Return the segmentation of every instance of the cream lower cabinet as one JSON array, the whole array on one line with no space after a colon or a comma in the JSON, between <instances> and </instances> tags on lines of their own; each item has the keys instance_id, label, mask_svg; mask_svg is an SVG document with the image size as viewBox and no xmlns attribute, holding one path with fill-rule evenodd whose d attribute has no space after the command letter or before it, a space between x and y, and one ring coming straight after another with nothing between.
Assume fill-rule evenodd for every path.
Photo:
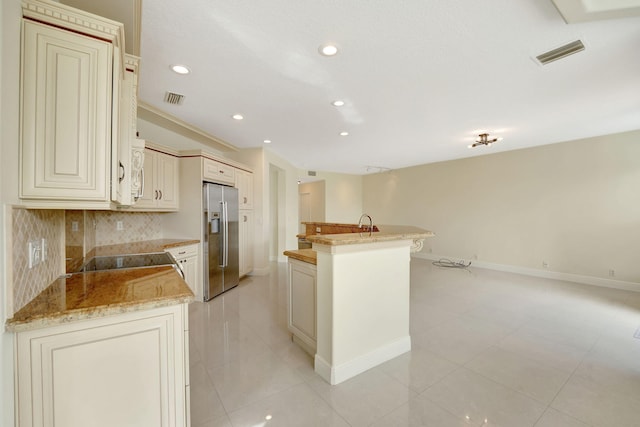
<instances>
[{"instance_id":1,"label":"cream lower cabinet","mask_svg":"<svg viewBox=\"0 0 640 427\"><path fill-rule=\"evenodd\" d=\"M188 245L166 249L177 261L185 276L185 280L193 292L196 293L196 289L200 289L201 287L200 271L198 259L198 244L191 245Z\"/></svg>"},{"instance_id":2,"label":"cream lower cabinet","mask_svg":"<svg viewBox=\"0 0 640 427\"><path fill-rule=\"evenodd\" d=\"M188 304L171 306L77 322L40 329L16 333L16 426L23 427L61 426L68 427L112 427L189 426L188 315Z\"/></svg>"},{"instance_id":3,"label":"cream lower cabinet","mask_svg":"<svg viewBox=\"0 0 640 427\"><path fill-rule=\"evenodd\" d=\"M288 276L287 280L289 296L288 330L293 333L294 340L306 351L312 355L315 354L317 338L317 328L316 323L317 319L316 306L316 284L317 270L316 265L289 258L288 265Z\"/></svg>"},{"instance_id":4,"label":"cream lower cabinet","mask_svg":"<svg viewBox=\"0 0 640 427\"><path fill-rule=\"evenodd\" d=\"M179 204L178 194L179 190L179 163L177 157L157 151L149 149L144 149L144 160L142 184L143 190L141 196L132 208L135 210L152 211L174 211L178 210Z\"/></svg>"},{"instance_id":5,"label":"cream lower cabinet","mask_svg":"<svg viewBox=\"0 0 640 427\"><path fill-rule=\"evenodd\" d=\"M250 273L253 269L253 238L254 218L252 210L239 210L239 276L241 277Z\"/></svg>"}]
</instances>

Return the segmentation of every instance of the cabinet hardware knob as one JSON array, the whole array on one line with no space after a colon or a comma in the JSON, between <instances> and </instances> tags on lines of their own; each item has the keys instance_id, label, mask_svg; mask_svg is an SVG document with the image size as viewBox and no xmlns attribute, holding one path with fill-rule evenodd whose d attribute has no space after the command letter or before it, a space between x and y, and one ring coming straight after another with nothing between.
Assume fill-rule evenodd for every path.
<instances>
[{"instance_id":1,"label":"cabinet hardware knob","mask_svg":"<svg viewBox=\"0 0 640 427\"><path fill-rule=\"evenodd\" d=\"M119 161L119 167L121 170L122 175L118 177L118 182L120 183L124 180L125 176L125 168L121 161L120 163Z\"/></svg>"},{"instance_id":2,"label":"cabinet hardware knob","mask_svg":"<svg viewBox=\"0 0 640 427\"><path fill-rule=\"evenodd\" d=\"M159 190L159 199L162 199L162 192L163 191Z\"/></svg>"},{"instance_id":3,"label":"cabinet hardware knob","mask_svg":"<svg viewBox=\"0 0 640 427\"><path fill-rule=\"evenodd\" d=\"M158 200L158 190L154 190L155 192L155 200Z\"/></svg>"}]
</instances>

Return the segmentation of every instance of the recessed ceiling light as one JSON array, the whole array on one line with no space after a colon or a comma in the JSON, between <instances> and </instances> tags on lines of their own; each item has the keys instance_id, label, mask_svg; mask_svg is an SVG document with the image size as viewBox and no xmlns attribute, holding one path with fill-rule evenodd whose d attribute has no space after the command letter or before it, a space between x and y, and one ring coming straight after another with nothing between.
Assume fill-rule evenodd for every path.
<instances>
[{"instance_id":1,"label":"recessed ceiling light","mask_svg":"<svg viewBox=\"0 0 640 427\"><path fill-rule=\"evenodd\" d=\"M243 120L244 117L240 114L235 114L231 117L235 120Z\"/></svg>"},{"instance_id":2,"label":"recessed ceiling light","mask_svg":"<svg viewBox=\"0 0 640 427\"><path fill-rule=\"evenodd\" d=\"M322 55L327 56L333 56L337 54L338 52L338 47L332 44L324 44L319 47L319 51Z\"/></svg>"},{"instance_id":3,"label":"recessed ceiling light","mask_svg":"<svg viewBox=\"0 0 640 427\"><path fill-rule=\"evenodd\" d=\"M175 72L179 74L185 75L190 73L190 69L187 67L183 65L176 64L176 65L171 66L171 69Z\"/></svg>"},{"instance_id":4,"label":"recessed ceiling light","mask_svg":"<svg viewBox=\"0 0 640 427\"><path fill-rule=\"evenodd\" d=\"M348 136L349 134L348 132L344 131L340 133L340 136Z\"/></svg>"},{"instance_id":5,"label":"recessed ceiling light","mask_svg":"<svg viewBox=\"0 0 640 427\"><path fill-rule=\"evenodd\" d=\"M332 105L337 107L344 106L345 104L345 102L341 100L337 100L332 102Z\"/></svg>"},{"instance_id":6,"label":"recessed ceiling light","mask_svg":"<svg viewBox=\"0 0 640 427\"><path fill-rule=\"evenodd\" d=\"M270 144L272 141L268 139L265 139L263 142L263 143L268 144Z\"/></svg>"}]
</instances>

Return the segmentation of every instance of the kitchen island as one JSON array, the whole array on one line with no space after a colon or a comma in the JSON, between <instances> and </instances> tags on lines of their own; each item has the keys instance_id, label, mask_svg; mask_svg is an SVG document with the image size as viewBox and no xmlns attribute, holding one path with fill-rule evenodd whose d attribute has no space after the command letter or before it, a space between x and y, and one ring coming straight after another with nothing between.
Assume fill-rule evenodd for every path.
<instances>
[{"instance_id":1,"label":"kitchen island","mask_svg":"<svg viewBox=\"0 0 640 427\"><path fill-rule=\"evenodd\" d=\"M178 271L176 265L128 268L68 274L57 279L35 298L15 313L6 323L6 329L15 333L16 426L64 425L69 427L129 425L134 426L166 425L190 426L189 402L190 398L188 328L188 303L193 301L193 293ZM159 242L165 249L180 242L159 241L147 246L149 250L157 250ZM100 248L97 253L108 253L116 248Z\"/></svg>"},{"instance_id":2,"label":"kitchen island","mask_svg":"<svg viewBox=\"0 0 640 427\"><path fill-rule=\"evenodd\" d=\"M330 384L337 384L412 349L409 328L410 252L421 250L424 239L433 236L432 232L415 227L377 225L379 232L307 235L306 239L311 242L316 253L317 282L316 291L316 346L314 362L315 371Z\"/></svg>"}]
</instances>

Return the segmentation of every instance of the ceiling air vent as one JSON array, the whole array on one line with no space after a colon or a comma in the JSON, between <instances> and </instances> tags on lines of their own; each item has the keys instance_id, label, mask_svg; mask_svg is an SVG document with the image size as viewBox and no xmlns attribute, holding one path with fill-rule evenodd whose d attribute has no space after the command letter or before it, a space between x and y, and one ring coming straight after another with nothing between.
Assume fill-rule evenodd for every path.
<instances>
[{"instance_id":1,"label":"ceiling air vent","mask_svg":"<svg viewBox=\"0 0 640 427\"><path fill-rule=\"evenodd\" d=\"M316 176L316 171L308 171L308 176Z\"/></svg>"},{"instance_id":2,"label":"ceiling air vent","mask_svg":"<svg viewBox=\"0 0 640 427\"><path fill-rule=\"evenodd\" d=\"M543 65L547 64L554 61L568 56L584 50L585 47L581 40L577 40L557 48L536 56L536 59Z\"/></svg>"},{"instance_id":3,"label":"ceiling air vent","mask_svg":"<svg viewBox=\"0 0 640 427\"><path fill-rule=\"evenodd\" d=\"M170 104L177 105L182 105L184 99L184 95L179 94L170 92L166 92L165 94L164 101Z\"/></svg>"}]
</instances>

